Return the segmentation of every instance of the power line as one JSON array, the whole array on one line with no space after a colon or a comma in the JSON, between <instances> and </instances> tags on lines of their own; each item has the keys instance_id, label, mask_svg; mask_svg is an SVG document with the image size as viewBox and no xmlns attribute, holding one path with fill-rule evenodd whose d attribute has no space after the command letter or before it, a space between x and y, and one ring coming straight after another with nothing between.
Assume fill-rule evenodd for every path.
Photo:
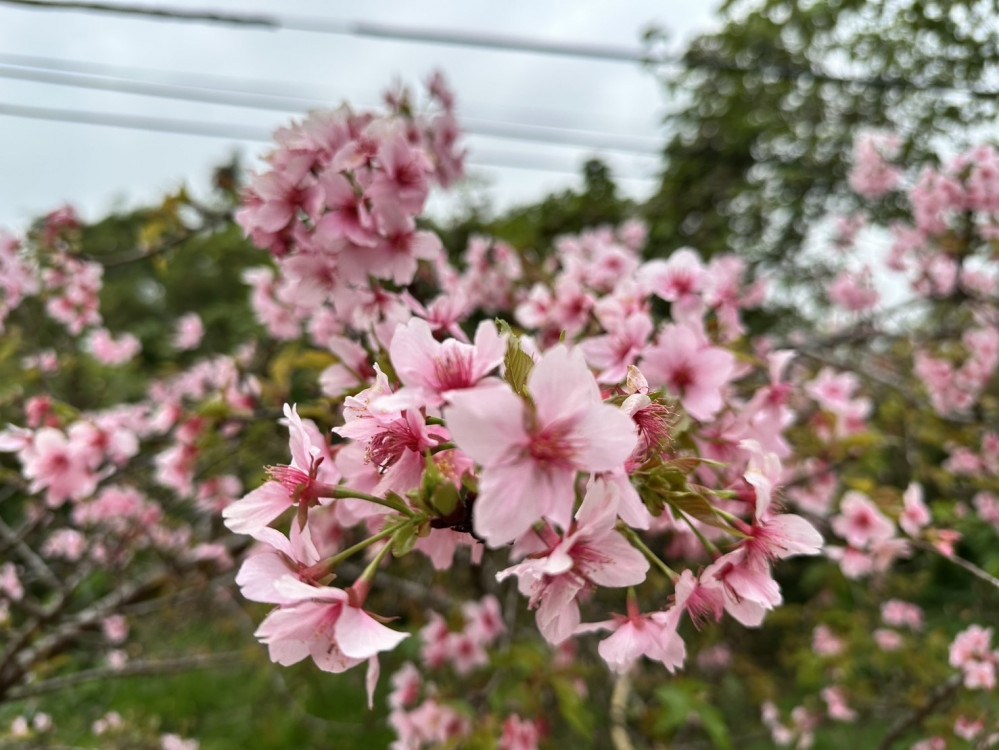
<instances>
[{"instance_id":1,"label":"power line","mask_svg":"<svg viewBox=\"0 0 999 750\"><path fill-rule=\"evenodd\" d=\"M180 21L230 25L241 27L356 36L459 46L471 46L496 50L588 58L614 62L641 63L648 58L641 50L630 47L603 44L563 42L477 32L455 32L433 29L418 29L399 25L360 21L342 21L322 17L261 14L237 14L214 11L194 11L164 6L156 7L81 1L1 0L2 3L35 9L88 11Z\"/></svg>"},{"instance_id":2,"label":"power line","mask_svg":"<svg viewBox=\"0 0 999 750\"><path fill-rule=\"evenodd\" d=\"M96 75L34 65L28 66L18 63L11 65L1 62L8 57L0 53L0 77L42 83L204 103L218 104L282 112L298 112L325 103L321 98L273 94L208 86L196 86L148 81L119 75L124 69L105 66L116 73ZM463 129L470 134L507 139L546 143L571 147L576 146L611 150L658 157L661 149L647 141L643 144L641 138L576 129L560 128L519 123L499 122L473 118L462 118Z\"/></svg>"},{"instance_id":3,"label":"power line","mask_svg":"<svg viewBox=\"0 0 999 750\"><path fill-rule=\"evenodd\" d=\"M21 67L51 69L74 73L84 73L104 77L126 77L190 88L209 90L236 90L270 97L277 101L309 102L326 105L338 95L318 93L313 87L290 81L214 75L199 72L195 74L140 67L131 64L124 66L88 61L8 53L0 53L0 63ZM576 120L579 113L573 114L564 110L532 107L528 110L517 110L530 113L517 119L530 121L535 125L552 128L579 129L575 123L567 124L566 116ZM462 120L466 121L481 106L461 97ZM602 128L598 131L611 136L642 138L657 140L653 137L610 132L609 128ZM501 118L487 115L474 115L474 120L495 121Z\"/></svg>"},{"instance_id":4,"label":"power line","mask_svg":"<svg viewBox=\"0 0 999 750\"><path fill-rule=\"evenodd\" d=\"M189 11L184 9L68 0L0 0L0 3L34 9L89 11L170 20L231 25L240 28L251 28L345 35L434 44L571 57L612 62L643 63L678 65L687 69L701 69L740 74L768 74L784 79L808 78L841 86L863 86L882 90L899 89L935 93L953 91L981 99L998 99L999 91L962 87L940 82L922 82L896 77L856 77L842 76L811 66L797 66L760 60L744 65L717 58L652 55L635 48L625 46L535 39L517 36L420 28L363 21L348 21L312 16L281 16L269 14L236 14L212 11Z\"/></svg>"},{"instance_id":5,"label":"power line","mask_svg":"<svg viewBox=\"0 0 999 750\"><path fill-rule=\"evenodd\" d=\"M269 143L273 139L268 129L231 123L220 123L80 110L74 110L0 103L0 115L27 119L122 128L141 131L188 135ZM503 168L567 174L579 177L579 169L572 169L551 159L494 151L480 151L468 160L470 165L491 168ZM654 176L632 175L620 175L621 179L638 180L656 180Z\"/></svg>"}]
</instances>

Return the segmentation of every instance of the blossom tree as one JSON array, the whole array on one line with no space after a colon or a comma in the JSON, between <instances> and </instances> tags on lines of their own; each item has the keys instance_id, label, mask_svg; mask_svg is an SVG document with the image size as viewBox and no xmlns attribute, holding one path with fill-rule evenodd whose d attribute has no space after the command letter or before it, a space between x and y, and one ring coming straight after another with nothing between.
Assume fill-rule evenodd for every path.
<instances>
[{"instance_id":1,"label":"blossom tree","mask_svg":"<svg viewBox=\"0 0 999 750\"><path fill-rule=\"evenodd\" d=\"M778 744L803 747L853 736L886 747L910 738L932 748L961 739L987 746L994 734L995 653L987 613L994 596L999 450L995 371L999 363L995 228L999 157L987 146L918 173L902 162L890 135L861 137L850 185L868 202L906 191L912 219L880 231L861 214L842 218L826 241L843 261L842 273L817 295L815 319L763 329L770 288L740 258L679 247L665 258L644 258L645 226L637 221L562 235L551 248L518 248L496 237L474 236L465 247L447 247L424 214L429 195L460 180L465 163L454 99L441 76L433 76L422 99L402 88L390 91L385 112L319 111L278 131L262 172L250 176L233 216L180 194L152 218L138 252L93 256L84 251L83 226L69 209L48 216L27 238L0 238L0 316L12 346L0 362L30 386L2 401L9 424L0 435L8 489L0 511L1 701L24 701L74 680L74 669L143 673L124 647L136 611L188 585L241 593L270 662L307 666L310 680L350 679L363 666L367 704L386 718L397 748L452 746L527 748L595 737L616 744L707 741L728 748L753 724ZM150 336L115 325L101 287L117 267L167 267L178 244L244 232L259 249L241 248L239 271L257 328L203 305L180 306ZM40 710L19 715L11 737L45 737L52 730ZM877 289L888 271L905 281L906 301L886 308ZM884 271L864 253L865 241L887 236L891 247ZM108 712L94 734L133 739ZM148 742L184 748L184 735L166 731ZM31 325L55 345L31 348ZM205 666L217 655L197 652L184 663Z\"/></svg>"}]
</instances>

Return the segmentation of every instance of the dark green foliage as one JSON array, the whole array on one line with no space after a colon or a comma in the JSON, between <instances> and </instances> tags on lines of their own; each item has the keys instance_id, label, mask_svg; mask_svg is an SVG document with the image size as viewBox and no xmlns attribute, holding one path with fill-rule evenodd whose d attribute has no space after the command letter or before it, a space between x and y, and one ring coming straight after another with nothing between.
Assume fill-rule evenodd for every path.
<instances>
[{"instance_id":1,"label":"dark green foliage","mask_svg":"<svg viewBox=\"0 0 999 750\"><path fill-rule=\"evenodd\" d=\"M664 255L685 244L708 256L733 250L748 258L778 266L785 279L795 279L804 266L797 262L803 240L816 221L831 211L849 211L858 205L845 188L853 139L864 128L894 131L904 138L903 162L922 161L935 151L931 145L943 135L951 142L965 140L971 127L995 120L997 96L973 94L995 70L997 39L994 2L948 2L869 0L761 0L749 3L725 2L723 30L697 38L685 53L681 70L667 68L661 75L670 97L679 99L682 107L666 121L672 136L665 147L663 181L658 193L642 208L649 223L652 254Z\"/></svg>"},{"instance_id":2,"label":"dark green foliage","mask_svg":"<svg viewBox=\"0 0 999 750\"><path fill-rule=\"evenodd\" d=\"M464 251L471 236L479 234L506 241L519 250L544 254L551 251L555 238L561 235L575 233L602 225L617 225L636 215L637 207L631 200L619 197L609 166L596 159L590 159L583 167L584 186L580 193L570 189L547 197L537 204L512 209L492 219L484 216L481 209L472 209L470 214L447 226L434 228L440 233L446 247L452 254Z\"/></svg>"}]
</instances>

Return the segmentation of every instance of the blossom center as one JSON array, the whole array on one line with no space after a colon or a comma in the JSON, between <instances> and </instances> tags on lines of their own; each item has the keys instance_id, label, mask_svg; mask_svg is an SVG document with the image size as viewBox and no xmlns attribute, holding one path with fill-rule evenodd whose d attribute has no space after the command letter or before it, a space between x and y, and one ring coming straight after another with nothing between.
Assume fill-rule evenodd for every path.
<instances>
[{"instance_id":1,"label":"blossom center","mask_svg":"<svg viewBox=\"0 0 999 750\"><path fill-rule=\"evenodd\" d=\"M532 458L542 463L568 467L572 465L572 460L579 447L572 438L570 427L566 425L553 424L531 435L528 450Z\"/></svg>"}]
</instances>

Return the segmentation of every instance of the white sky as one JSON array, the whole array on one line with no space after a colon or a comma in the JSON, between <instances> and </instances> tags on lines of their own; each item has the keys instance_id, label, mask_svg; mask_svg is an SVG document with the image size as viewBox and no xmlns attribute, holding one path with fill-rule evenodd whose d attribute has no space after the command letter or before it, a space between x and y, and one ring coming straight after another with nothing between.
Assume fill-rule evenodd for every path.
<instances>
[{"instance_id":1,"label":"white sky","mask_svg":"<svg viewBox=\"0 0 999 750\"><path fill-rule=\"evenodd\" d=\"M41 11L0 4L0 52L124 66L141 76L153 70L174 74L208 74L295 84L334 105L345 99L358 106L378 104L380 91L397 76L416 85L434 68L443 70L457 93L459 116L564 127L641 137L654 147L664 139L660 122L668 104L652 74L633 64L293 31L269 31L65 11ZM20 230L34 217L69 202L93 219L115 206L137 206L183 184L206 185L212 167L240 148L248 158L263 152L267 145L199 136L142 132L109 127L22 119L0 115L0 227ZM514 35L536 39L639 47L640 32L652 21L669 30L676 44L713 26L717 1L631 0L598 3L510 0L504 3L448 0L433 3L391 0L363 5L306 0L215 0L162 0L154 5L244 13L263 12L376 22L421 28ZM292 114L73 88L0 78L0 104L82 110L254 126L273 130L291 118ZM643 198L653 188L657 157L476 136L467 138L471 159L557 166L575 173L588 156L598 153L609 162L625 193ZM547 193L579 184L578 178L565 172L476 166L472 172L488 182L486 193L497 208L533 202Z\"/></svg>"}]
</instances>

